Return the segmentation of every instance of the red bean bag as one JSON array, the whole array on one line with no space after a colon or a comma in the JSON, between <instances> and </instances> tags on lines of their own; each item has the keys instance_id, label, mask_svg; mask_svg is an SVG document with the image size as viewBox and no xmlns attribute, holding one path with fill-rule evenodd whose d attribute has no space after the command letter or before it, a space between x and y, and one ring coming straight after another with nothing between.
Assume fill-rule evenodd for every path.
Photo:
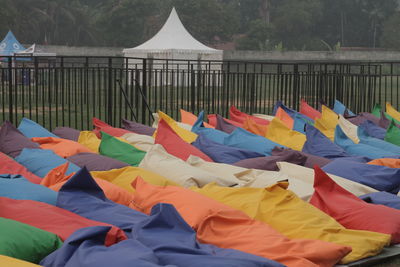
<instances>
[{"instance_id":1,"label":"red bean bag","mask_svg":"<svg viewBox=\"0 0 400 267\"><path fill-rule=\"evenodd\" d=\"M322 116L321 112L320 112L309 105L308 104L304 99L302 99L300 105L300 113L314 120L318 118L321 118Z\"/></svg>"},{"instance_id":2,"label":"red bean bag","mask_svg":"<svg viewBox=\"0 0 400 267\"><path fill-rule=\"evenodd\" d=\"M14 175L18 174L21 175L27 179L31 182L36 184L40 184L42 179L38 176L34 174L27 170L24 166L20 164L3 153L0 152L0 174L10 174Z\"/></svg>"},{"instance_id":3,"label":"red bean bag","mask_svg":"<svg viewBox=\"0 0 400 267\"><path fill-rule=\"evenodd\" d=\"M174 206L189 225L196 230L199 241L206 243L213 244L222 248L229 248L236 249L256 255L274 260L288 266L333 266L351 251L350 247L339 245L318 240L289 239L278 232L268 225L256 220L253 220L241 211L233 209L212 199L187 189L174 186L154 186L146 182L139 177L132 184L136 190L133 203L135 208L149 214L153 206L158 203L166 203L173 204Z\"/></svg>"},{"instance_id":4,"label":"red bean bag","mask_svg":"<svg viewBox=\"0 0 400 267\"><path fill-rule=\"evenodd\" d=\"M116 137L120 137L125 134L127 133L131 133L133 132L120 128L116 128L111 126L97 118L94 118L93 117L92 122L95 127L94 131L98 138L101 138L101 134L100 132L102 131L108 134Z\"/></svg>"},{"instance_id":5,"label":"red bean bag","mask_svg":"<svg viewBox=\"0 0 400 267\"><path fill-rule=\"evenodd\" d=\"M0 197L0 217L15 220L58 235L62 240L66 239L77 230L85 227L96 226L111 226L110 224L95 221L87 219L74 213L61 208L44 203L30 200L16 200L4 197ZM127 239L125 233L120 229L114 226L112 226L105 239L105 245L109 246L123 240Z\"/></svg>"},{"instance_id":6,"label":"red bean bag","mask_svg":"<svg viewBox=\"0 0 400 267\"><path fill-rule=\"evenodd\" d=\"M372 231L392 235L392 244L396 244L400 242L400 210L398 210L381 205L370 204L365 202L335 183L326 173L317 166L315 166L314 193L310 201L310 203L337 220L341 224L348 229Z\"/></svg>"},{"instance_id":7,"label":"red bean bag","mask_svg":"<svg viewBox=\"0 0 400 267\"><path fill-rule=\"evenodd\" d=\"M250 115L240 111L235 106L231 106L229 111L230 119L232 120L240 123L243 124L247 117L249 117L253 119L256 123L263 125L268 125L270 121L253 116Z\"/></svg>"},{"instance_id":8,"label":"red bean bag","mask_svg":"<svg viewBox=\"0 0 400 267\"><path fill-rule=\"evenodd\" d=\"M212 162L214 161L210 158L208 156L192 145L187 143L177 135L169 125L162 119L159 123L155 141L156 144L161 144L169 154L173 155L185 161L192 155L199 157L206 161Z\"/></svg>"}]
</instances>

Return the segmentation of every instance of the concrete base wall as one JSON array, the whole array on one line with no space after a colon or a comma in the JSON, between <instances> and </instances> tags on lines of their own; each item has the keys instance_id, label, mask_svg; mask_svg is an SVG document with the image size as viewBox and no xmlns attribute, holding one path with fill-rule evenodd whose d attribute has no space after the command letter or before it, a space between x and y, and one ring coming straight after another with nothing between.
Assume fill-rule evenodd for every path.
<instances>
[{"instance_id":1,"label":"concrete base wall","mask_svg":"<svg viewBox=\"0 0 400 267\"><path fill-rule=\"evenodd\" d=\"M400 51L288 51L284 52L274 51L224 51L224 60L259 61L289 61L306 60L333 61L344 61L348 60L353 61L400 61Z\"/></svg>"},{"instance_id":2,"label":"concrete base wall","mask_svg":"<svg viewBox=\"0 0 400 267\"><path fill-rule=\"evenodd\" d=\"M287 51L283 52L275 51L224 51L223 59L226 60L253 61L304 61L310 60L327 61L382 61L400 61L400 51ZM37 45L40 51L45 52L53 52L60 56L123 56L122 52L123 48L113 47L72 47L68 46L42 45ZM27 48L30 45L26 45Z\"/></svg>"},{"instance_id":3,"label":"concrete base wall","mask_svg":"<svg viewBox=\"0 0 400 267\"><path fill-rule=\"evenodd\" d=\"M58 57L59 56L122 56L122 49L124 48L112 47L75 47L67 46L45 45L37 45L37 48L42 52L49 52L56 53Z\"/></svg>"}]
</instances>

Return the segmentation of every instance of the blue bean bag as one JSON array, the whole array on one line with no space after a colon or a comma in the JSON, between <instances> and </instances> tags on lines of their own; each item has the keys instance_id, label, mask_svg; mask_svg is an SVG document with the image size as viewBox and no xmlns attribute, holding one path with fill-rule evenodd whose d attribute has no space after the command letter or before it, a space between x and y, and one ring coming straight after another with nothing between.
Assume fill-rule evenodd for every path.
<instances>
[{"instance_id":1,"label":"blue bean bag","mask_svg":"<svg viewBox=\"0 0 400 267\"><path fill-rule=\"evenodd\" d=\"M16 161L25 167L31 172L35 174L40 177L44 178L49 171L67 162L67 160L59 156L50 150L44 149L32 149L26 148L22 150L20 155L15 158ZM66 174L70 174L74 172L77 172L80 168L74 164L70 163Z\"/></svg>"},{"instance_id":2,"label":"blue bean bag","mask_svg":"<svg viewBox=\"0 0 400 267\"><path fill-rule=\"evenodd\" d=\"M302 151L309 154L326 158L333 159L343 157L349 157L350 155L342 148L334 143L317 129L310 125L306 125L306 135L307 139L303 147Z\"/></svg>"},{"instance_id":3,"label":"blue bean bag","mask_svg":"<svg viewBox=\"0 0 400 267\"><path fill-rule=\"evenodd\" d=\"M23 200L31 200L38 201L50 204L55 206L57 198L57 192L54 191L44 186L32 183L27 180L27 179L20 175L0 174L0 196L14 199Z\"/></svg>"},{"instance_id":4,"label":"blue bean bag","mask_svg":"<svg viewBox=\"0 0 400 267\"><path fill-rule=\"evenodd\" d=\"M58 137L37 123L33 121L26 118L23 118L20 123L18 127L18 130L23 133L26 137L30 138L37 137Z\"/></svg>"},{"instance_id":5,"label":"blue bean bag","mask_svg":"<svg viewBox=\"0 0 400 267\"><path fill-rule=\"evenodd\" d=\"M270 156L273 148L276 147L285 147L278 144L268 139L258 135L249 132L241 128L236 128L224 141L225 145L243 149L252 151L257 152L261 154Z\"/></svg>"},{"instance_id":6,"label":"blue bean bag","mask_svg":"<svg viewBox=\"0 0 400 267\"><path fill-rule=\"evenodd\" d=\"M343 159L337 159L327 164L322 168L325 172L340 176L348 179L371 187L375 189L380 191L384 191L396 194L400 191L400 168L391 168L383 166L376 165L372 165Z\"/></svg>"},{"instance_id":7,"label":"blue bean bag","mask_svg":"<svg viewBox=\"0 0 400 267\"><path fill-rule=\"evenodd\" d=\"M305 120L300 116L298 115L299 113L295 115L294 119L293 130L294 130L301 133L306 134L306 128L307 124L308 124L312 125L310 121L306 120Z\"/></svg>"},{"instance_id":8,"label":"blue bean bag","mask_svg":"<svg viewBox=\"0 0 400 267\"><path fill-rule=\"evenodd\" d=\"M358 126L363 129L369 136L379 139L384 140L386 134L386 130L376 125L372 122L368 120L366 120L361 124Z\"/></svg>"},{"instance_id":9,"label":"blue bean bag","mask_svg":"<svg viewBox=\"0 0 400 267\"><path fill-rule=\"evenodd\" d=\"M204 116L204 111L201 111L198 116L197 120L192 127L192 132L193 132L199 135L201 134L207 138L208 139L216 143L220 144L224 144L224 139L230 135L220 130L218 130L204 127L204 122L203 124Z\"/></svg>"},{"instance_id":10,"label":"blue bean bag","mask_svg":"<svg viewBox=\"0 0 400 267\"><path fill-rule=\"evenodd\" d=\"M337 100L335 100L333 111L338 114L343 115L345 114L346 110L347 110L349 116L355 116L355 114L344 105L344 104Z\"/></svg>"},{"instance_id":11,"label":"blue bean bag","mask_svg":"<svg viewBox=\"0 0 400 267\"><path fill-rule=\"evenodd\" d=\"M349 154L353 156L364 156L369 158L373 160L374 159L389 157L390 158L397 158L400 156L388 151L363 143L355 144L352 140L347 137L338 124L335 130L335 138L334 142L345 150Z\"/></svg>"},{"instance_id":12,"label":"blue bean bag","mask_svg":"<svg viewBox=\"0 0 400 267\"><path fill-rule=\"evenodd\" d=\"M43 259L40 264L44 266L53 266L74 267L78 266L95 267L124 266L133 266L146 267L154 267L161 266L158 259L150 248L145 246L136 240L132 239L124 240L108 247L104 246L106 236L111 227L105 226L94 226L79 229L68 238L64 242L63 246Z\"/></svg>"},{"instance_id":13,"label":"blue bean bag","mask_svg":"<svg viewBox=\"0 0 400 267\"><path fill-rule=\"evenodd\" d=\"M376 204L380 205L384 205L391 208L400 209L400 197L396 195L387 192L381 191L383 192L376 192L360 196L361 199L368 203Z\"/></svg>"},{"instance_id":14,"label":"blue bean bag","mask_svg":"<svg viewBox=\"0 0 400 267\"><path fill-rule=\"evenodd\" d=\"M385 151L390 152L397 155L397 158L400 157L400 146L390 143L380 139L374 138L368 135L363 129L359 127L358 130L358 136L360 140L360 143L363 144L378 148Z\"/></svg>"},{"instance_id":15,"label":"blue bean bag","mask_svg":"<svg viewBox=\"0 0 400 267\"><path fill-rule=\"evenodd\" d=\"M202 244L197 241L195 232L183 219L172 205L160 203L154 206L149 216L125 206L117 204L107 199L102 191L85 168L83 168L66 183L64 185L59 192L57 206L73 212L90 219L112 224L124 230L129 238L137 241L151 249L158 259L161 265L194 266L202 267L208 266L283 266L273 261L239 251L230 249L222 249L212 245Z\"/></svg>"},{"instance_id":16,"label":"blue bean bag","mask_svg":"<svg viewBox=\"0 0 400 267\"><path fill-rule=\"evenodd\" d=\"M220 163L232 164L239 161L246 159L261 157L264 157L264 155L253 151L242 149L221 144L215 142L208 139L203 132L200 132L198 138L191 144L200 150L208 156L214 161Z\"/></svg>"}]
</instances>

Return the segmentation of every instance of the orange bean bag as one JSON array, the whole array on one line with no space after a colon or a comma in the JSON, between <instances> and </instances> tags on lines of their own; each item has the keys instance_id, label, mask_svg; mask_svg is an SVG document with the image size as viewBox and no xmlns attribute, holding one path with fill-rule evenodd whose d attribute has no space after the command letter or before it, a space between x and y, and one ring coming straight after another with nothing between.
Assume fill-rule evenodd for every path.
<instances>
[{"instance_id":1,"label":"orange bean bag","mask_svg":"<svg viewBox=\"0 0 400 267\"><path fill-rule=\"evenodd\" d=\"M34 174L29 171L22 165L6 155L6 154L0 152L0 163L1 161L0 168L0 174L10 174L14 175L18 174L21 175L27 179L31 182L36 184L40 184L42 179L38 176Z\"/></svg>"},{"instance_id":2,"label":"orange bean bag","mask_svg":"<svg viewBox=\"0 0 400 267\"><path fill-rule=\"evenodd\" d=\"M161 144L169 154L173 155L185 161L192 155L199 157L206 161L212 162L214 161L205 154L195 147L187 143L177 135L169 125L163 120L161 120L158 125L155 141L156 144Z\"/></svg>"},{"instance_id":3,"label":"orange bean bag","mask_svg":"<svg viewBox=\"0 0 400 267\"><path fill-rule=\"evenodd\" d=\"M99 186L104 192L107 198L117 203L127 206L129 206L133 199L133 195L127 191L107 181L102 179L94 178L94 179ZM41 185L45 186L55 191L59 191L64 184L73 176L73 174L67 175L65 174L68 167L68 163L59 166L50 171L42 180Z\"/></svg>"},{"instance_id":4,"label":"orange bean bag","mask_svg":"<svg viewBox=\"0 0 400 267\"><path fill-rule=\"evenodd\" d=\"M308 104L304 99L301 99L300 108L300 113L314 120L318 118L321 118L322 116L321 112L320 112L309 105Z\"/></svg>"},{"instance_id":5,"label":"orange bean bag","mask_svg":"<svg viewBox=\"0 0 400 267\"><path fill-rule=\"evenodd\" d=\"M197 120L197 116L189 112L182 109L180 109L181 118L181 122L189 125L193 126L194 124ZM215 127L203 121L204 127L209 128L215 128Z\"/></svg>"},{"instance_id":6,"label":"orange bean bag","mask_svg":"<svg viewBox=\"0 0 400 267\"><path fill-rule=\"evenodd\" d=\"M210 125L212 125L214 127L218 126L217 125L217 121L216 114L211 114L207 115L208 120ZM223 118L224 120L233 125L238 127L242 127L243 123L235 122L237 121L230 120L226 118Z\"/></svg>"},{"instance_id":7,"label":"orange bean bag","mask_svg":"<svg viewBox=\"0 0 400 267\"><path fill-rule=\"evenodd\" d=\"M400 168L400 159L386 158L382 158L380 159L376 159L369 162L367 163L373 165L377 165L384 166L392 168Z\"/></svg>"},{"instance_id":8,"label":"orange bean bag","mask_svg":"<svg viewBox=\"0 0 400 267\"><path fill-rule=\"evenodd\" d=\"M270 121L253 116L250 115L240 111L235 106L231 106L229 110L230 119L237 122L242 123L244 123L245 119L248 117L252 118L256 123L263 125L268 125Z\"/></svg>"},{"instance_id":9,"label":"orange bean bag","mask_svg":"<svg viewBox=\"0 0 400 267\"><path fill-rule=\"evenodd\" d=\"M81 153L92 153L92 151L83 145L77 142L70 140L60 138L50 137L35 137L30 139L33 140L31 141L38 143L42 149L48 149L53 151L53 152L61 157L65 158L76 155L76 154Z\"/></svg>"},{"instance_id":10,"label":"orange bean bag","mask_svg":"<svg viewBox=\"0 0 400 267\"><path fill-rule=\"evenodd\" d=\"M289 115L289 114L284 111L281 107L279 107L276 112L275 117L276 117L286 125L289 129L293 129L294 121Z\"/></svg>"},{"instance_id":11,"label":"orange bean bag","mask_svg":"<svg viewBox=\"0 0 400 267\"><path fill-rule=\"evenodd\" d=\"M350 247L335 244L317 240L289 239L282 235L266 224L249 218L246 214L241 211L233 209L216 201L190 190L178 187L170 186L163 187L150 185L139 177L131 184L137 189L134 198L133 207L149 214L154 205L161 202L173 204L188 224L196 230L199 241L206 243L213 244L222 248L229 248L236 249L277 261L288 266L332 266L337 263L351 251Z\"/></svg>"},{"instance_id":12,"label":"orange bean bag","mask_svg":"<svg viewBox=\"0 0 400 267\"><path fill-rule=\"evenodd\" d=\"M335 219L346 228L357 230L365 230L392 235L392 244L400 243L400 210L384 206L367 203L354 195L337 184L322 170L317 166L315 166L314 193L310 201L310 203Z\"/></svg>"},{"instance_id":13,"label":"orange bean bag","mask_svg":"<svg viewBox=\"0 0 400 267\"><path fill-rule=\"evenodd\" d=\"M95 132L98 138L101 139L101 134L100 132L102 131L108 134L116 137L120 137L125 134L128 133L132 133L132 132L121 128L117 128L113 127L97 118L93 118L92 121L92 122L95 127L96 128L92 131Z\"/></svg>"},{"instance_id":14,"label":"orange bean bag","mask_svg":"<svg viewBox=\"0 0 400 267\"><path fill-rule=\"evenodd\" d=\"M249 117L248 116L244 122L242 127L246 130L250 132L264 137L266 134L268 127L269 126L265 125L258 124L251 118Z\"/></svg>"}]
</instances>

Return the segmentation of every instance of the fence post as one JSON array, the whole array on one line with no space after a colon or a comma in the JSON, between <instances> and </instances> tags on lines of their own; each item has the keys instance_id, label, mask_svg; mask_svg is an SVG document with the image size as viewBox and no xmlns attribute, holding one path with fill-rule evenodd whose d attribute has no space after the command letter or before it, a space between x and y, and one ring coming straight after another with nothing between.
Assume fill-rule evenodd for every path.
<instances>
[{"instance_id":1,"label":"fence post","mask_svg":"<svg viewBox=\"0 0 400 267\"><path fill-rule=\"evenodd\" d=\"M113 119L112 121L113 115L113 108L112 85L113 85L112 80L112 59L110 56L108 59L108 94L107 113L107 123L111 125L113 124Z\"/></svg>"},{"instance_id":2,"label":"fence post","mask_svg":"<svg viewBox=\"0 0 400 267\"><path fill-rule=\"evenodd\" d=\"M13 122L13 98L12 94L13 90L13 79L12 62L12 57L8 57L8 74L9 100L9 120L12 124Z\"/></svg>"},{"instance_id":3,"label":"fence post","mask_svg":"<svg viewBox=\"0 0 400 267\"><path fill-rule=\"evenodd\" d=\"M250 114L254 113L254 109L256 104L256 98L255 93L256 95L255 75L256 75L255 73L251 73L250 75L251 79L250 96L250 102L248 102L249 104L249 110Z\"/></svg>"},{"instance_id":4,"label":"fence post","mask_svg":"<svg viewBox=\"0 0 400 267\"><path fill-rule=\"evenodd\" d=\"M226 84L225 89L226 87L226 94L225 96L226 100L226 104L224 108L223 106L222 113L225 117L227 114L227 110L228 110L230 106L229 107L230 101L230 93L231 87L230 78L230 74L231 68L230 61L228 61L227 65L227 69L225 73Z\"/></svg>"},{"instance_id":5,"label":"fence post","mask_svg":"<svg viewBox=\"0 0 400 267\"><path fill-rule=\"evenodd\" d=\"M195 85L196 79L193 64L190 65L191 81L191 112L194 113L195 111Z\"/></svg>"},{"instance_id":6,"label":"fence post","mask_svg":"<svg viewBox=\"0 0 400 267\"><path fill-rule=\"evenodd\" d=\"M292 97L293 104L293 108L297 110L298 110L299 103L300 89L300 85L299 80L300 82L299 75L298 64L295 64L294 66L294 70L293 87L293 99Z\"/></svg>"},{"instance_id":7,"label":"fence post","mask_svg":"<svg viewBox=\"0 0 400 267\"><path fill-rule=\"evenodd\" d=\"M147 100L147 59L143 59L142 76L142 94L143 92L142 99L142 123L146 124L146 108L145 97Z\"/></svg>"}]
</instances>

